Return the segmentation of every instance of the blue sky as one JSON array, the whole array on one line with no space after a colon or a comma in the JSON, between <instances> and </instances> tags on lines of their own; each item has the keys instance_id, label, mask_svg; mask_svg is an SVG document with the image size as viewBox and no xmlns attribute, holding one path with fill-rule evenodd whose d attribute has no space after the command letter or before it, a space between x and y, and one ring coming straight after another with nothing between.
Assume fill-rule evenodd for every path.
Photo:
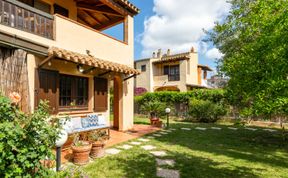
<instances>
[{"instance_id":1,"label":"blue sky","mask_svg":"<svg viewBox=\"0 0 288 178\"><path fill-rule=\"evenodd\" d=\"M219 21L227 14L229 7L225 0L205 0L201 1L197 0L129 0L142 11L134 18L134 34L135 48L134 53L135 59L139 59L149 57L151 57L153 51L155 51L160 48L165 52L169 47L173 53L186 52L193 46L198 50L199 63L215 68L216 67L215 58L221 57L221 53L211 44L202 42L202 39L206 37L202 30L212 30L215 21ZM124 37L121 30L122 25L119 25L111 29L106 30L106 33L120 39Z\"/></svg>"}]
</instances>

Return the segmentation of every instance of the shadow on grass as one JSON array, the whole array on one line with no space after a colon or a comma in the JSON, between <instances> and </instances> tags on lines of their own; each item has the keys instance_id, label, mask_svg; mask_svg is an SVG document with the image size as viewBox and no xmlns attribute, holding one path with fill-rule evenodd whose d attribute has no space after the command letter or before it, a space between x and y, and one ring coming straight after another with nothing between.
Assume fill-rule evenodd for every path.
<instances>
[{"instance_id":1,"label":"shadow on grass","mask_svg":"<svg viewBox=\"0 0 288 178\"><path fill-rule=\"evenodd\" d=\"M249 161L252 165L254 164L260 163L264 165L268 165L284 169L287 169L288 165L288 143L283 143L283 141L280 133L272 133L261 130L253 131L242 129L236 131L230 130L225 126L217 125L217 127L222 127L222 130L216 130L208 129L205 131L199 131L192 128L201 127L209 128L216 125L214 124L188 124L192 129L189 131L178 130L168 135L156 138L155 139L165 144L165 143L172 146L177 145L188 148L194 151L199 151L219 156L225 156L233 159ZM242 169L241 173L234 172L236 177L241 176L242 172L249 174L249 168L241 167L234 167L234 169ZM175 128L188 127L187 123L175 123L170 126ZM185 162L185 159L190 159L187 155L183 155L184 159L180 162ZM198 162L206 162L201 157ZM281 151L281 157L276 153ZM174 155L177 157L181 157L181 155ZM203 172L206 169L204 165ZM220 173L224 171L219 169Z\"/></svg>"}]
</instances>

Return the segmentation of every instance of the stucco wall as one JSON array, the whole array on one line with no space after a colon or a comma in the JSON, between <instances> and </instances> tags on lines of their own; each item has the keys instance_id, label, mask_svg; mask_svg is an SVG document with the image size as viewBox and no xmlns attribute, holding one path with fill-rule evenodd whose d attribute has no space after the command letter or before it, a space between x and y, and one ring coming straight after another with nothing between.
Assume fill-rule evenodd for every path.
<instances>
[{"instance_id":1,"label":"stucco wall","mask_svg":"<svg viewBox=\"0 0 288 178\"><path fill-rule=\"evenodd\" d=\"M151 81L152 83L150 75L152 71L151 71L152 69L150 65L150 60L141 60L143 61L138 61L134 64L136 64L135 67L138 70L142 72L141 73L141 74L136 76L136 79L135 84L136 88L140 87L144 88L149 92L151 92ZM144 72L141 71L141 66L143 65L146 65L146 71Z\"/></svg>"},{"instance_id":2,"label":"stucco wall","mask_svg":"<svg viewBox=\"0 0 288 178\"><path fill-rule=\"evenodd\" d=\"M198 83L198 70L197 72L198 64L198 53L193 52L195 53L190 53L190 59L187 61L187 65L191 66L186 68L190 68L190 72L189 75L187 71L186 83L188 84L192 84L197 85Z\"/></svg>"}]
</instances>

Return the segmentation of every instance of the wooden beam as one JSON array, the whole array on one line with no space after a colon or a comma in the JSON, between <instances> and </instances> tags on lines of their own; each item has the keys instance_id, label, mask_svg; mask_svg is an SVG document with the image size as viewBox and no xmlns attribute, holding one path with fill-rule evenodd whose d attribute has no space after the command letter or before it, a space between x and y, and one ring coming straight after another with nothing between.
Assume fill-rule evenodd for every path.
<instances>
[{"instance_id":1,"label":"wooden beam","mask_svg":"<svg viewBox=\"0 0 288 178\"><path fill-rule=\"evenodd\" d=\"M102 31L114 26L115 26L123 22L123 19L116 18L118 19L111 20L109 23L105 24L102 25L97 27L97 30Z\"/></svg>"},{"instance_id":2,"label":"wooden beam","mask_svg":"<svg viewBox=\"0 0 288 178\"><path fill-rule=\"evenodd\" d=\"M113 71L108 71L101 74L98 74L99 77L103 76Z\"/></svg>"},{"instance_id":3,"label":"wooden beam","mask_svg":"<svg viewBox=\"0 0 288 178\"><path fill-rule=\"evenodd\" d=\"M115 11L108 8L100 7L93 7L88 5L82 4L77 4L77 8L83 10L92 12L96 12L105 14L119 17L123 17L123 15L118 13Z\"/></svg>"},{"instance_id":4,"label":"wooden beam","mask_svg":"<svg viewBox=\"0 0 288 178\"><path fill-rule=\"evenodd\" d=\"M40 68L48 62L54 58L53 54L52 56L49 56L41 62L38 66L38 68Z\"/></svg>"},{"instance_id":5,"label":"wooden beam","mask_svg":"<svg viewBox=\"0 0 288 178\"><path fill-rule=\"evenodd\" d=\"M123 33L123 38L124 42L128 44L129 36L128 38L129 30L128 26L129 28L128 23L128 16L125 16L124 20L123 31L124 35Z\"/></svg>"},{"instance_id":6,"label":"wooden beam","mask_svg":"<svg viewBox=\"0 0 288 178\"><path fill-rule=\"evenodd\" d=\"M134 74L128 77L124 78L124 82L125 81L136 76L136 74Z\"/></svg>"},{"instance_id":7,"label":"wooden beam","mask_svg":"<svg viewBox=\"0 0 288 178\"><path fill-rule=\"evenodd\" d=\"M101 2L104 4L105 4L115 11L119 13L124 16L129 15L127 14L131 15L127 10L118 4L116 3L112 0L98 0Z\"/></svg>"},{"instance_id":8,"label":"wooden beam","mask_svg":"<svg viewBox=\"0 0 288 178\"><path fill-rule=\"evenodd\" d=\"M92 67L82 72L84 74L86 74L95 69L97 67Z\"/></svg>"},{"instance_id":9,"label":"wooden beam","mask_svg":"<svg viewBox=\"0 0 288 178\"><path fill-rule=\"evenodd\" d=\"M97 17L92 16L89 12L83 11L83 13L96 21L96 23L100 24L100 25L104 24L96 18Z\"/></svg>"},{"instance_id":10,"label":"wooden beam","mask_svg":"<svg viewBox=\"0 0 288 178\"><path fill-rule=\"evenodd\" d=\"M81 17L82 16L77 15L77 18L85 24L85 25L90 26L92 25L90 24L86 21L86 20Z\"/></svg>"}]
</instances>

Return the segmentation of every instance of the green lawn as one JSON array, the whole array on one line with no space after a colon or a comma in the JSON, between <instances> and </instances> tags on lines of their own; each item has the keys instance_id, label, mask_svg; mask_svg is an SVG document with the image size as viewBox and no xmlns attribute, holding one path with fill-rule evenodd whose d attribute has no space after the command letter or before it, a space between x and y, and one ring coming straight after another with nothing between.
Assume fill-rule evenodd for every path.
<instances>
[{"instance_id":1,"label":"green lawn","mask_svg":"<svg viewBox=\"0 0 288 178\"><path fill-rule=\"evenodd\" d=\"M167 157L177 161L173 169L179 170L182 177L186 178L195 177L234 177L265 177L269 178L280 177L288 177L288 143L283 143L280 132L272 133L258 129L257 131L252 131L241 128L237 131L229 130L227 125L204 124L200 124L173 122L170 127L178 129L167 135L158 138L152 139L147 144L156 146L158 150L163 150L169 153ZM103 177L116 178L125 177L130 178L147 177L151 178L156 177L156 160L150 153L139 146L134 146L134 148L122 152L117 155L107 156L96 160L82 168L90 177L95 177L99 178ZM208 129L204 131L195 130L195 127L202 127L209 128L212 126L222 127L222 130L216 130ZM149 123L149 119L137 117L135 123ZM181 127L191 128L191 131L180 130Z\"/></svg>"}]
</instances>

